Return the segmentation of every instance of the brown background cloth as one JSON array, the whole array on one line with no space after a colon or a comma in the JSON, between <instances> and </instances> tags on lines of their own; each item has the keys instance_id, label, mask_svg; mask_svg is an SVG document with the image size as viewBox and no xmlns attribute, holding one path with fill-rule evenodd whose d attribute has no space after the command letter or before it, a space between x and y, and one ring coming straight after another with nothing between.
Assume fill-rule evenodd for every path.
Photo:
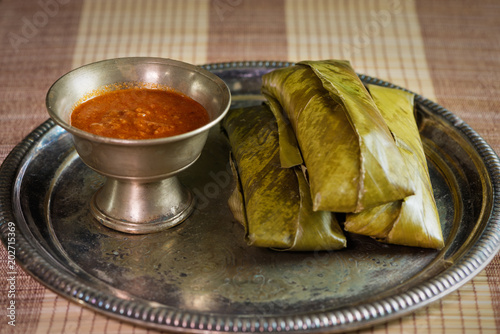
<instances>
[{"instance_id":1,"label":"brown background cloth","mask_svg":"<svg viewBox=\"0 0 500 334\"><path fill-rule=\"evenodd\" d=\"M0 162L28 134L48 117L44 105L45 94L54 81L72 68L101 59L126 56L153 56L173 58L197 64L247 60L276 60L291 61L334 58L350 59L356 71L403 86L440 104L460 117L483 137L496 152L500 152L500 4L495 1L370 0L356 1L241 0L187 1L151 1L45 0L33 1L1 0L0 9ZM110 319L66 300L47 289L20 268L16 267L16 327L9 326L6 315L8 283L7 252L2 245L0 256L0 333L157 333L152 330ZM471 281L446 297L408 316L360 332L421 333L497 333L500 328L500 259L497 255L489 265Z\"/></svg>"}]
</instances>

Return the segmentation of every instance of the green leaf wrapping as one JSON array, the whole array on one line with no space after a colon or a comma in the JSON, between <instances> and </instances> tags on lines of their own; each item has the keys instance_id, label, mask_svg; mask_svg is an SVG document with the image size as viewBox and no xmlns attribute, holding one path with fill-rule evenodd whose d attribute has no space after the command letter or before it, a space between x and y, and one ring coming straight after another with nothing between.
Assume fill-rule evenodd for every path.
<instances>
[{"instance_id":1,"label":"green leaf wrapping","mask_svg":"<svg viewBox=\"0 0 500 334\"><path fill-rule=\"evenodd\" d=\"M334 216L328 211L313 211L309 187L300 167L282 168L280 156L280 141L276 119L268 106L261 106L231 110L223 121L223 126L228 136L231 147L234 164L233 170L238 182L229 202L230 207L236 219L245 226L247 243L255 246L286 250L306 251L311 250L331 250L345 247L346 240Z\"/></svg>"},{"instance_id":2,"label":"green leaf wrapping","mask_svg":"<svg viewBox=\"0 0 500 334\"><path fill-rule=\"evenodd\" d=\"M289 168L295 166L303 165L303 161L295 135L292 128L289 123L289 120L285 116L281 107L278 101L270 96L266 96L268 101L268 105L274 116L275 116L278 128L279 137L280 159L282 168Z\"/></svg>"},{"instance_id":3,"label":"green leaf wrapping","mask_svg":"<svg viewBox=\"0 0 500 334\"><path fill-rule=\"evenodd\" d=\"M372 208L356 214L347 214L345 226L346 231L367 235L388 243L439 249L443 247L444 243L437 208L434 198L425 155L414 115L414 98L413 94L400 90L372 85L368 85L369 90L395 139L397 145L409 169L414 174L415 194L404 199Z\"/></svg>"},{"instance_id":4,"label":"green leaf wrapping","mask_svg":"<svg viewBox=\"0 0 500 334\"><path fill-rule=\"evenodd\" d=\"M359 212L365 209L401 199L413 194L414 186L403 159L378 109L356 74L347 61L328 60L301 62L294 66L275 70L263 76L263 94L277 100L286 114L295 133L307 170L314 210L324 210L336 212Z\"/></svg>"}]
</instances>

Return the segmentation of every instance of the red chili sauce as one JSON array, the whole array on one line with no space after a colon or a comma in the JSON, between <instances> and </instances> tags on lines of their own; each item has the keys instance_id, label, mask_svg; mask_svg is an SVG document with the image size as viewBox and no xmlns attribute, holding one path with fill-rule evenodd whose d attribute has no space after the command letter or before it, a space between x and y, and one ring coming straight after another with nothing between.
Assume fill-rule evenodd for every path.
<instances>
[{"instance_id":1,"label":"red chili sauce","mask_svg":"<svg viewBox=\"0 0 500 334\"><path fill-rule=\"evenodd\" d=\"M203 126L209 122L209 116L204 107L192 99L174 91L138 88L132 88L107 92L97 96L77 106L73 111L71 117L71 125L85 131L101 136L125 139L148 139L172 136L188 132Z\"/></svg>"}]
</instances>

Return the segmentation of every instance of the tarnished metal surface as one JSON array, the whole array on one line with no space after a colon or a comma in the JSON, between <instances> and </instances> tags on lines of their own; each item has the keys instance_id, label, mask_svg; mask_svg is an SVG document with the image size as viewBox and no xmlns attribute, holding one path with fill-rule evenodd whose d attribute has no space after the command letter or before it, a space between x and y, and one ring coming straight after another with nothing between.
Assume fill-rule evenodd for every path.
<instances>
[{"instance_id":1,"label":"tarnished metal surface","mask_svg":"<svg viewBox=\"0 0 500 334\"><path fill-rule=\"evenodd\" d=\"M92 213L96 219L104 225L115 230L135 234L141 234L157 232L174 226L185 220L194 209L194 195L178 181L176 175L193 164L200 155L208 136L209 129L217 126L229 109L231 100L229 88L219 77L206 70L194 65L170 59L147 57L127 57L100 61L82 66L67 73L57 80L48 91L46 101L47 111L53 120L72 135L75 148L81 160L91 168L106 177L106 181L90 200ZM145 140L123 139L99 136L74 127L69 123L74 106L107 90L127 89L132 87L173 89L199 102L209 114L209 123L188 132L173 136Z\"/></svg>"},{"instance_id":2,"label":"tarnished metal surface","mask_svg":"<svg viewBox=\"0 0 500 334\"><path fill-rule=\"evenodd\" d=\"M178 177L195 193L198 202L194 213L182 224L166 231L148 235L128 235L107 229L92 219L88 205L91 196L104 180L83 164L73 149L69 134L49 121L36 130L14 150L2 166L0 196L2 216L1 231L5 243L8 221L15 222L17 233L18 260L28 272L60 294L110 316L148 326L172 331L261 332L277 331L308 332L315 331L336 332L368 326L404 315L445 295L467 282L489 262L500 247L500 233L498 188L500 180L498 157L474 131L451 113L422 97L417 97L419 123L430 165L430 172L447 246L441 251L380 244L364 237L348 234L348 247L342 251L290 253L250 247L244 243L244 229L233 220L226 202L232 188L232 180L228 162L228 145L218 129L212 129L200 159ZM227 83L233 94L233 107L261 103L260 76L270 69L287 64L263 62L206 65L207 69L218 75ZM388 85L380 80L362 76L365 82Z\"/></svg>"}]
</instances>

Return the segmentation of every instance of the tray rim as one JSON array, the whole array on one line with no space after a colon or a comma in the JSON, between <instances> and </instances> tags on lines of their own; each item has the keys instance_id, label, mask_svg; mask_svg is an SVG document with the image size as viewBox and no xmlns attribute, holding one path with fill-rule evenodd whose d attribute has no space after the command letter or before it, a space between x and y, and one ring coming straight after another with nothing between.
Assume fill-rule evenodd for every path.
<instances>
[{"instance_id":1,"label":"tray rim","mask_svg":"<svg viewBox=\"0 0 500 334\"><path fill-rule=\"evenodd\" d=\"M265 332L280 331L303 332L334 332L364 328L399 318L433 302L456 290L469 281L488 265L500 248L500 161L497 155L481 136L455 114L438 104L412 92L418 102L446 121L467 138L482 160L491 180L492 192L492 203L487 225L475 245L454 264L439 274L405 292L379 300L346 308L315 313L306 312L289 316L246 315L224 316L213 314L186 312L167 306L155 307L154 303L144 300L125 301L102 292L54 268L53 259L45 259L27 237L20 233L16 233L16 261L23 269L38 281L56 293L70 300L107 316L161 330L170 330L178 332ZM21 231L12 211L14 205L12 191L20 165L32 147L49 131L57 125L49 119L35 129L14 148L5 159L0 168L0 236L4 245L8 245L9 222L16 223L16 231ZM272 69L291 65L295 63L280 61L238 61L200 65L205 69L211 71L252 68ZM359 74L360 78L366 82L410 91L404 88L370 76Z\"/></svg>"}]
</instances>

